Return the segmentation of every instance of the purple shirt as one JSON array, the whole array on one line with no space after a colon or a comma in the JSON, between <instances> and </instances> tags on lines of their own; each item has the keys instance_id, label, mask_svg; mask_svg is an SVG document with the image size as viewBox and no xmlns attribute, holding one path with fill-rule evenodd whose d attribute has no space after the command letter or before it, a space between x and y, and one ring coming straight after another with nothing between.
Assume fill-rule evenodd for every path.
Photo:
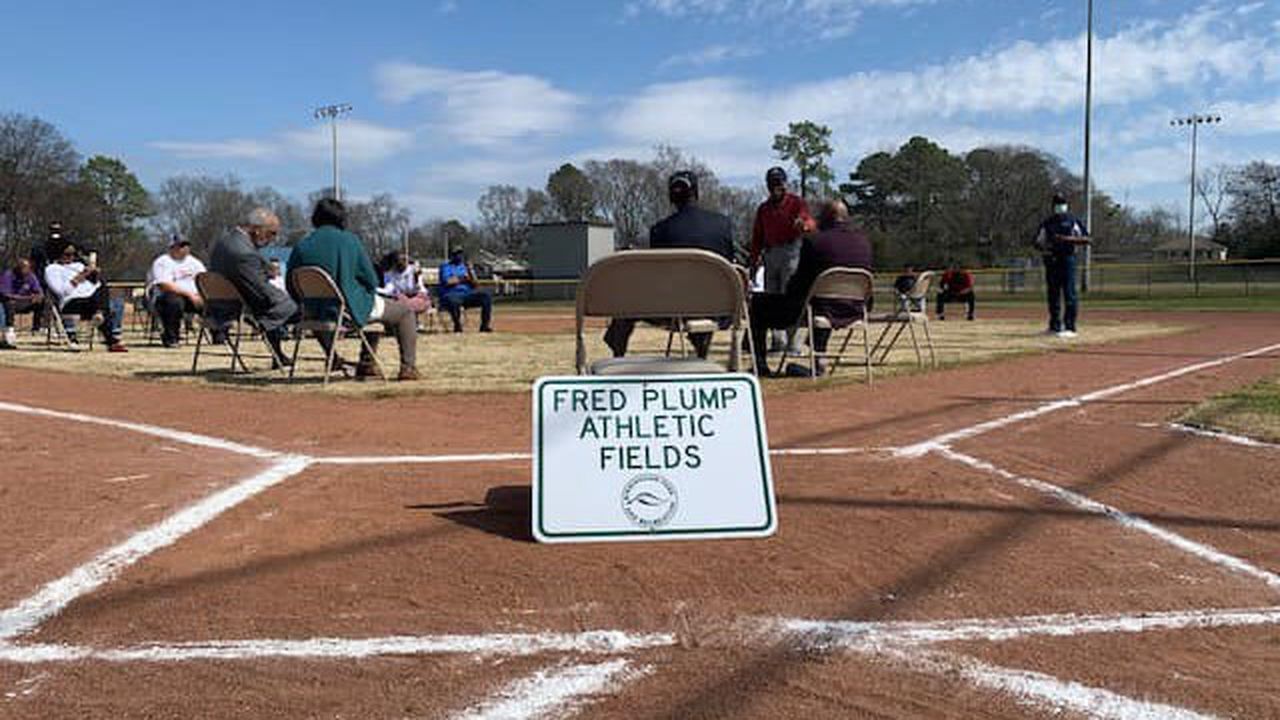
<instances>
[{"instance_id":1,"label":"purple shirt","mask_svg":"<svg viewBox=\"0 0 1280 720\"><path fill-rule=\"evenodd\" d=\"M6 270L0 277L0 297L29 297L43 294L41 287L34 273L29 273L19 279L13 270Z\"/></svg>"}]
</instances>

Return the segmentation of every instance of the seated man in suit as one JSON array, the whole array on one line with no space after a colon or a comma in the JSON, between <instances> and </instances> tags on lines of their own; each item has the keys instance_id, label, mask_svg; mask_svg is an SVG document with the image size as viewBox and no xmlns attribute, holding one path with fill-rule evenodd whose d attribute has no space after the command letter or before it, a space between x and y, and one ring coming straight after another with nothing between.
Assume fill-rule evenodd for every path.
<instances>
[{"instance_id":1,"label":"seated man in suit","mask_svg":"<svg viewBox=\"0 0 1280 720\"><path fill-rule=\"evenodd\" d=\"M491 322L492 312L492 297L487 291L476 289L477 281L472 268L466 263L463 249L454 249L449 261L439 267L439 287L440 307L449 313L453 323L454 333L464 332L461 321L461 309L479 307L481 311L481 322L479 331L483 333L492 332Z\"/></svg>"},{"instance_id":2,"label":"seated man in suit","mask_svg":"<svg viewBox=\"0 0 1280 720\"><path fill-rule=\"evenodd\" d=\"M783 294L769 293L757 294L752 298L751 311L752 334L756 339L763 338L766 330L791 327L802 318L805 301L814 282L823 271L835 266L872 269L872 247L865 234L850 225L848 208L841 200L827 202L820 213L819 232L803 240L797 269L790 279ZM814 311L830 319L834 329L846 327L862 316L862 305L855 301L814 301ZM755 347L757 373L767 374L767 346L758 340ZM825 352L832 330L818 328L812 340L815 352Z\"/></svg>"},{"instance_id":3,"label":"seated man in suit","mask_svg":"<svg viewBox=\"0 0 1280 720\"><path fill-rule=\"evenodd\" d=\"M208 270L221 274L234 284L244 300L250 312L262 328L277 357L275 362L284 362L285 356L280 345L285 332L284 328L298 313L297 305L289 295L271 283L267 259L258 250L270 244L279 233L280 219L267 208L258 207L250 212L244 222L222 237L213 245ZM214 335L225 337L225 331Z\"/></svg>"},{"instance_id":4,"label":"seated man in suit","mask_svg":"<svg viewBox=\"0 0 1280 720\"><path fill-rule=\"evenodd\" d=\"M698 187L696 175L687 170L672 174L668 184L670 201L677 208L673 214L652 226L649 237L649 247L653 249L703 249L720 255L730 262L734 261L734 247L731 221L727 216L697 207ZM624 356L636 321L627 319L612 319L603 339L616 357ZM712 338L712 333L690 333L689 339L700 359L707 356ZM655 319L649 322L665 325L670 321L663 319ZM727 321L720 322L727 328Z\"/></svg>"}]
</instances>

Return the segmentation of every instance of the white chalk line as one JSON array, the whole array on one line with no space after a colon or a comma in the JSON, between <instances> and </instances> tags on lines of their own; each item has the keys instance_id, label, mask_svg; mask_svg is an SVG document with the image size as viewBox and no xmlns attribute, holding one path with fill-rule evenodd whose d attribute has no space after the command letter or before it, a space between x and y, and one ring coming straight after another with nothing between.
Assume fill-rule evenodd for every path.
<instances>
[{"instance_id":1,"label":"white chalk line","mask_svg":"<svg viewBox=\"0 0 1280 720\"><path fill-rule=\"evenodd\" d=\"M1199 437L1257 449L1280 450L1280 444L1270 443L1223 431L1210 429L1182 423L1169 423L1165 426L1174 431Z\"/></svg>"},{"instance_id":2,"label":"white chalk line","mask_svg":"<svg viewBox=\"0 0 1280 720\"><path fill-rule=\"evenodd\" d=\"M534 720L538 718L565 718L577 714L595 696L617 691L621 685L643 677L651 669L647 666L634 667L626 659L616 659L596 664L561 664L549 670L542 670L508 684L491 697L455 716L459 720Z\"/></svg>"},{"instance_id":3,"label":"white chalk line","mask_svg":"<svg viewBox=\"0 0 1280 720\"><path fill-rule=\"evenodd\" d=\"M1071 613L1012 617L925 621L837 621L802 619L773 620L772 624L781 634L796 636L808 645L819 648L834 647L857 650L876 650L888 646L909 646L968 641L1002 642L1031 637L1071 637L1090 634L1135 634L1158 631L1280 625L1280 606L1263 608L1219 609L1081 615Z\"/></svg>"},{"instance_id":4,"label":"white chalk line","mask_svg":"<svg viewBox=\"0 0 1280 720\"><path fill-rule=\"evenodd\" d=\"M309 463L307 458L285 456L266 469L229 487L214 493L110 548L64 576L47 584L33 595L14 606L0 612L0 641L10 640L34 630L78 598L97 589L143 558L193 532L224 512L305 469Z\"/></svg>"},{"instance_id":5,"label":"white chalk line","mask_svg":"<svg viewBox=\"0 0 1280 720\"><path fill-rule=\"evenodd\" d=\"M1280 350L1280 344L1273 344L1252 350L1190 365L1149 377L1100 389L1071 398L1048 402L1034 408L1008 415L942 434L921 442L899 448L897 454L901 457L919 457L944 448L952 444L1064 409L1077 407L1141 388L1175 379L1193 373Z\"/></svg>"},{"instance_id":6,"label":"white chalk line","mask_svg":"<svg viewBox=\"0 0 1280 720\"><path fill-rule=\"evenodd\" d=\"M948 652L893 648L875 653L877 657L886 657L911 670L951 679L960 678L978 687L1007 694L1020 704L1055 714L1068 712L1105 720L1211 720L1215 717L1172 705L1130 698L1111 691L1057 678L1043 673L1000 667Z\"/></svg>"},{"instance_id":7,"label":"white chalk line","mask_svg":"<svg viewBox=\"0 0 1280 720\"><path fill-rule=\"evenodd\" d=\"M16 413L111 427L161 438L185 444L230 452L262 459L275 459L281 457L282 453L219 438L147 424L101 417L77 413L59 411L7 402L0 402L0 410Z\"/></svg>"},{"instance_id":8,"label":"white chalk line","mask_svg":"<svg viewBox=\"0 0 1280 720\"><path fill-rule=\"evenodd\" d=\"M1077 509L1107 517L1125 527L1145 534L1203 560L1220 566L1233 572L1258 579L1274 589L1280 590L1280 575L1260 568L1244 560L1160 527L1148 521L1065 488L1037 479L1018 475L979 458L956 451L947 446L935 450L942 456L973 468L993 474L1027 488L1049 496Z\"/></svg>"},{"instance_id":9,"label":"white chalk line","mask_svg":"<svg viewBox=\"0 0 1280 720\"><path fill-rule=\"evenodd\" d=\"M343 660L390 656L449 655L454 654L515 657L552 653L572 653L605 655L620 654L674 645L675 636L662 633L636 634L613 630L596 630L573 633L500 633L469 635L397 636L366 638L256 639L166 644L145 644L123 648L98 648L53 644L0 644L0 661L21 664L55 663L92 660L115 663L177 663L197 661L247 661L281 659Z\"/></svg>"}]
</instances>

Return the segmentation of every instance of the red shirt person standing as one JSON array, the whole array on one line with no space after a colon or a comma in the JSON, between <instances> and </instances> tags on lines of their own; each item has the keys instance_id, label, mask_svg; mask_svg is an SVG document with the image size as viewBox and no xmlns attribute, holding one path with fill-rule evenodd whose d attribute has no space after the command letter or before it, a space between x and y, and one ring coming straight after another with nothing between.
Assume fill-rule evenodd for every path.
<instances>
[{"instance_id":1,"label":"red shirt person standing","mask_svg":"<svg viewBox=\"0 0 1280 720\"><path fill-rule=\"evenodd\" d=\"M943 274L940 281L940 287L936 300L936 315L939 320L945 320L945 304L955 302L964 302L967 306L967 320L974 321L976 301L974 289L974 278L971 272L963 269L957 263L953 263Z\"/></svg>"},{"instance_id":2,"label":"red shirt person standing","mask_svg":"<svg viewBox=\"0 0 1280 720\"><path fill-rule=\"evenodd\" d=\"M783 293L799 262L802 236L815 232L816 224L805 201L788 190L786 171L779 166L767 170L765 181L770 197L758 206L753 227L750 251L750 267L753 275L763 259L764 271L764 290L768 293Z\"/></svg>"}]
</instances>

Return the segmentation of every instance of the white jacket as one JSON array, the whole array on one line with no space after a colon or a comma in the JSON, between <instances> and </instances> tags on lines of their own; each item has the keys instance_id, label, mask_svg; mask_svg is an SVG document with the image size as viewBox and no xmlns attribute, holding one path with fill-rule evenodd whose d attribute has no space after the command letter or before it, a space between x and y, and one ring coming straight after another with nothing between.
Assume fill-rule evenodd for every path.
<instances>
[{"instance_id":1,"label":"white jacket","mask_svg":"<svg viewBox=\"0 0 1280 720\"><path fill-rule=\"evenodd\" d=\"M73 286L71 281L75 276L84 271L85 265L78 261L66 264L52 263L45 268L45 286L59 299L59 309L64 308L70 300L92 297L98 290L101 283L85 280Z\"/></svg>"}]
</instances>

